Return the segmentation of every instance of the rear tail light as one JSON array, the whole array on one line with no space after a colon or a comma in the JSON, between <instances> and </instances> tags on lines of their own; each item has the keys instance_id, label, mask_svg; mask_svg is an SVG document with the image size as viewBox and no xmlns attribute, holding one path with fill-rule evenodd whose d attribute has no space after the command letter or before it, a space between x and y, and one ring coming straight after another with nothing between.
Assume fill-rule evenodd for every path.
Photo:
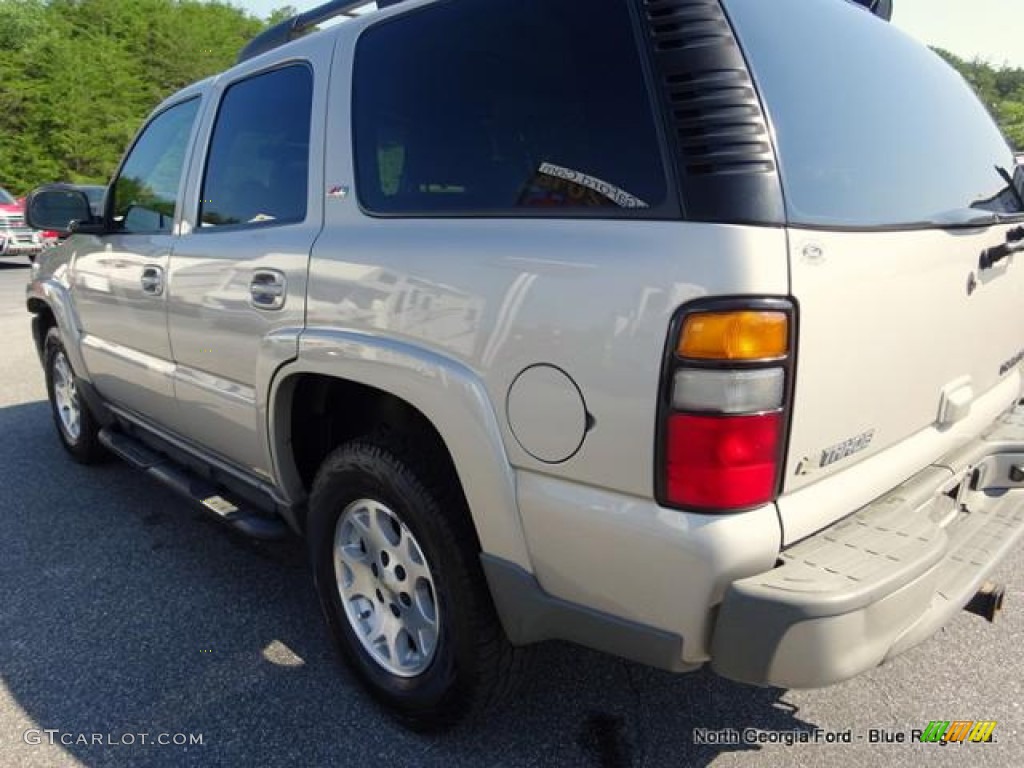
<instances>
[{"instance_id":1,"label":"rear tail light","mask_svg":"<svg viewBox=\"0 0 1024 768\"><path fill-rule=\"evenodd\" d=\"M721 361L730 360L760 360L784 357L788 348L788 316L785 312L766 310L739 310L698 312L688 315L684 318L676 352L683 357Z\"/></svg>"},{"instance_id":2,"label":"rear tail light","mask_svg":"<svg viewBox=\"0 0 1024 768\"><path fill-rule=\"evenodd\" d=\"M708 411L726 414L738 414L774 410L782 406L784 397L785 371L781 366L757 370L714 370L683 368L676 371L672 387L672 404L674 409L681 411Z\"/></svg>"},{"instance_id":3,"label":"rear tail light","mask_svg":"<svg viewBox=\"0 0 1024 768\"><path fill-rule=\"evenodd\" d=\"M688 306L673 325L665 368L660 419L657 485L661 504L707 512L728 512L749 509L774 500L778 494L784 453L792 375L794 312L792 305L784 300L764 299L753 301Z\"/></svg>"}]
</instances>

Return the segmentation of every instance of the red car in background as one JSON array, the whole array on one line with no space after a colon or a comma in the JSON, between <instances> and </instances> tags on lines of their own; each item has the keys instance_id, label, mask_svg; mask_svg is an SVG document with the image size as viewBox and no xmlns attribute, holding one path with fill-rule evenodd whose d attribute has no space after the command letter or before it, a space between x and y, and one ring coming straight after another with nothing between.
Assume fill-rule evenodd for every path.
<instances>
[{"instance_id":1,"label":"red car in background","mask_svg":"<svg viewBox=\"0 0 1024 768\"><path fill-rule=\"evenodd\" d=\"M47 244L44 234L28 228L25 223L23 201L16 200L8 191L0 186L0 257L26 256L32 262Z\"/></svg>"}]
</instances>

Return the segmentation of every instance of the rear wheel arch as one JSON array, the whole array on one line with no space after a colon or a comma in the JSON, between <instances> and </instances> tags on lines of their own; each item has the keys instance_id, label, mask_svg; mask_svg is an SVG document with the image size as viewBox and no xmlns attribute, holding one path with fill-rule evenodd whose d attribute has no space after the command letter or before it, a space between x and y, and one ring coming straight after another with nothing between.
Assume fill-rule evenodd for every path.
<instances>
[{"instance_id":1,"label":"rear wheel arch","mask_svg":"<svg viewBox=\"0 0 1024 768\"><path fill-rule=\"evenodd\" d=\"M268 412L269 439L275 473L284 493L295 502L308 499L318 467L331 452L344 442L383 431L411 437L427 449L442 453L445 466L463 493L482 551L504 558L532 571L515 499L514 482L493 412L484 413L482 397L459 398L451 385L454 374L426 377L439 388L423 388L422 370L410 370L404 385L385 389L370 383L376 376L346 376L299 365L280 371L270 390Z\"/></svg>"},{"instance_id":2,"label":"rear wheel arch","mask_svg":"<svg viewBox=\"0 0 1024 768\"><path fill-rule=\"evenodd\" d=\"M279 387L273 414L280 433L278 449L286 448L279 457L281 463L290 465L285 470L291 485L299 484L305 496L310 492L318 469L329 454L341 444L377 432L405 434L429 448L441 451L452 472L457 475L450 450L434 424L417 408L396 395L374 387L344 378L312 373L303 373L288 377Z\"/></svg>"}]
</instances>

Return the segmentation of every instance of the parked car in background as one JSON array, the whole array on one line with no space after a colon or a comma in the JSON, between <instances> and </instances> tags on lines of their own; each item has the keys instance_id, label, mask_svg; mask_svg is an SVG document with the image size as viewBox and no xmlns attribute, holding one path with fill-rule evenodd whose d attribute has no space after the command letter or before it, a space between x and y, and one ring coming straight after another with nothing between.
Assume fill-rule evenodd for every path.
<instances>
[{"instance_id":1,"label":"parked car in background","mask_svg":"<svg viewBox=\"0 0 1024 768\"><path fill-rule=\"evenodd\" d=\"M25 223L23 203L19 201L4 188L0 186L0 257L26 256L32 262L45 246L42 234L27 227Z\"/></svg>"}]
</instances>

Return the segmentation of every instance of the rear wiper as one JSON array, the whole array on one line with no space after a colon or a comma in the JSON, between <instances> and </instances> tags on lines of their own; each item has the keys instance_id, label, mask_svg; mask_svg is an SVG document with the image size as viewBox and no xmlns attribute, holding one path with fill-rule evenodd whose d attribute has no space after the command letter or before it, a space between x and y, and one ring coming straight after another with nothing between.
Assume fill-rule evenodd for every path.
<instances>
[{"instance_id":1,"label":"rear wiper","mask_svg":"<svg viewBox=\"0 0 1024 768\"><path fill-rule=\"evenodd\" d=\"M1007 231L1006 243L989 248L982 252L979 261L979 270L989 269L1011 254L1024 250L1024 226L1019 226Z\"/></svg>"},{"instance_id":2,"label":"rear wiper","mask_svg":"<svg viewBox=\"0 0 1024 768\"><path fill-rule=\"evenodd\" d=\"M1024 213L1024 196L1017 187L1012 176L1005 167L996 164L995 168L997 172L1006 183L1020 206L1020 210Z\"/></svg>"}]
</instances>

